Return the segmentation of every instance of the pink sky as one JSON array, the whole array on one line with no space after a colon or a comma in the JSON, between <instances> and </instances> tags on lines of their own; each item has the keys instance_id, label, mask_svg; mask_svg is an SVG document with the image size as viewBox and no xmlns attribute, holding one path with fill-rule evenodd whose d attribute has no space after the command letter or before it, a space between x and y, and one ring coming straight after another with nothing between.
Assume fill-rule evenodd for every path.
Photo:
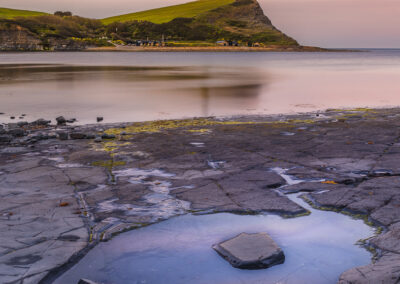
<instances>
[{"instance_id":1,"label":"pink sky","mask_svg":"<svg viewBox=\"0 0 400 284\"><path fill-rule=\"evenodd\" d=\"M314 45L326 47L373 47L400 48L400 0L259 0L265 12L277 27L296 39L301 43L307 45ZM0 7L6 7L38 10L50 12L57 10L69 10L79 15L98 18L163 6L188 2L187 0L77 0L0 0Z\"/></svg>"}]
</instances>

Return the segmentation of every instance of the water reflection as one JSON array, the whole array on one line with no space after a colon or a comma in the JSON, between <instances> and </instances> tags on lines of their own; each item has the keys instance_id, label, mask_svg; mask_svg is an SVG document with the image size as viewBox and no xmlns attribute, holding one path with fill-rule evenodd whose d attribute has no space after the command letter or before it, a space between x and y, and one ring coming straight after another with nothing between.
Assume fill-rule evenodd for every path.
<instances>
[{"instance_id":1,"label":"water reflection","mask_svg":"<svg viewBox=\"0 0 400 284\"><path fill-rule=\"evenodd\" d=\"M85 66L16 64L0 66L0 97L2 102L3 112L15 116L24 113L28 114L28 119L34 119L39 117L53 118L59 115L73 116L78 119L80 123L92 122L97 115L106 116L107 122L132 121L173 117L198 116L207 116L219 114L214 109L237 109L237 102L249 109L257 107L261 88L266 86L270 80L266 77L261 77L258 71L246 67L241 70L231 70L227 68L187 67L143 67L121 66ZM7 121L7 117L2 116L0 122Z\"/></svg>"},{"instance_id":2,"label":"water reflection","mask_svg":"<svg viewBox=\"0 0 400 284\"><path fill-rule=\"evenodd\" d=\"M398 79L400 72L400 51L396 50L374 51L369 52L344 53L78 53L0 53L0 113L4 112L8 115L0 115L0 122L8 122L10 116L18 116L23 113L28 115L26 119L31 120L43 117L52 119L60 115L77 118L81 124L95 122L96 116L105 116L105 122L135 121L218 115L270 114L314 111L329 108L354 107L383 107L400 105L400 86Z\"/></svg>"}]
</instances>

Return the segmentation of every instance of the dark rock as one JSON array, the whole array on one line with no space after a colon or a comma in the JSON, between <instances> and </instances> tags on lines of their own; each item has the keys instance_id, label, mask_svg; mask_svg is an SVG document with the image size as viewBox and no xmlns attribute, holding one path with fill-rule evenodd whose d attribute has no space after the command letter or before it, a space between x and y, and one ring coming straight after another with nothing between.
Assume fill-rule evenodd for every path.
<instances>
[{"instance_id":1,"label":"dark rock","mask_svg":"<svg viewBox=\"0 0 400 284\"><path fill-rule=\"evenodd\" d=\"M1 125L0 128L0 135L6 134L7 133L6 130L3 129Z\"/></svg>"},{"instance_id":2,"label":"dark rock","mask_svg":"<svg viewBox=\"0 0 400 284\"><path fill-rule=\"evenodd\" d=\"M32 125L37 126L48 126L51 122L50 120L40 119L37 120L31 123Z\"/></svg>"},{"instance_id":3,"label":"dark rock","mask_svg":"<svg viewBox=\"0 0 400 284\"><path fill-rule=\"evenodd\" d=\"M86 134L77 132L73 133L70 134L71 139L77 140L78 138L78 140L81 139L85 139L87 138Z\"/></svg>"},{"instance_id":4,"label":"dark rock","mask_svg":"<svg viewBox=\"0 0 400 284\"><path fill-rule=\"evenodd\" d=\"M87 134L86 137L86 139L95 139L96 136L93 134Z\"/></svg>"},{"instance_id":5,"label":"dark rock","mask_svg":"<svg viewBox=\"0 0 400 284\"><path fill-rule=\"evenodd\" d=\"M243 269L261 269L270 267L278 264L282 264L285 260L284 254L280 247L274 242L268 234L264 233L252 234L243 233L233 238L213 246L214 251L215 250L230 263L233 267Z\"/></svg>"},{"instance_id":6,"label":"dark rock","mask_svg":"<svg viewBox=\"0 0 400 284\"><path fill-rule=\"evenodd\" d=\"M67 121L63 116L60 116L56 118L57 124L58 125L65 125Z\"/></svg>"},{"instance_id":7,"label":"dark rock","mask_svg":"<svg viewBox=\"0 0 400 284\"><path fill-rule=\"evenodd\" d=\"M68 123L74 123L78 120L74 118L73 118L65 121Z\"/></svg>"},{"instance_id":8,"label":"dark rock","mask_svg":"<svg viewBox=\"0 0 400 284\"><path fill-rule=\"evenodd\" d=\"M12 141L12 136L10 135L0 135L0 143L7 143Z\"/></svg>"},{"instance_id":9,"label":"dark rock","mask_svg":"<svg viewBox=\"0 0 400 284\"><path fill-rule=\"evenodd\" d=\"M12 119L12 120L16 118L13 116L11 116L10 119Z\"/></svg>"},{"instance_id":10,"label":"dark rock","mask_svg":"<svg viewBox=\"0 0 400 284\"><path fill-rule=\"evenodd\" d=\"M9 134L15 137L21 137L25 136L25 132L24 130L19 128L20 129L12 129L8 131L8 135Z\"/></svg>"},{"instance_id":11,"label":"dark rock","mask_svg":"<svg viewBox=\"0 0 400 284\"><path fill-rule=\"evenodd\" d=\"M104 118L102 117L97 117L97 122L100 122L104 120Z\"/></svg>"},{"instance_id":12,"label":"dark rock","mask_svg":"<svg viewBox=\"0 0 400 284\"><path fill-rule=\"evenodd\" d=\"M0 112L0 115L4 115L5 113L4 112Z\"/></svg>"},{"instance_id":13,"label":"dark rock","mask_svg":"<svg viewBox=\"0 0 400 284\"><path fill-rule=\"evenodd\" d=\"M115 135L111 134L103 133L105 134L102 134L101 138L104 139L114 139L117 137Z\"/></svg>"},{"instance_id":14,"label":"dark rock","mask_svg":"<svg viewBox=\"0 0 400 284\"><path fill-rule=\"evenodd\" d=\"M87 279L83 279L83 278L79 280L78 284L98 284L98 283Z\"/></svg>"}]
</instances>

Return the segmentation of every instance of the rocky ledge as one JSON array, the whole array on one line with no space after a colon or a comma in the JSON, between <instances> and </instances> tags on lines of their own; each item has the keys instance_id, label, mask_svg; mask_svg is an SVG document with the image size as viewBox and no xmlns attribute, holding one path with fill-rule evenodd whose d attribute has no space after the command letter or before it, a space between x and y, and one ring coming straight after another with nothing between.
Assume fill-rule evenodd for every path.
<instances>
[{"instance_id":1,"label":"rocky ledge","mask_svg":"<svg viewBox=\"0 0 400 284\"><path fill-rule=\"evenodd\" d=\"M316 208L350 214L377 227L377 235L364 242L364 246L375 252L374 261L369 265L349 270L341 275L339 283L398 283L400 278L400 163L400 109L377 110L365 109L331 110L324 113L287 116L261 117L240 117L233 119L202 118L198 119L108 125L104 124L78 126L54 125L44 120L28 123L1 125L0 130L0 231L0 283L51 283L58 275L67 269L99 241L106 240L123 231L141 227L178 215L189 213L200 214L220 212L247 214L272 213L292 218L309 212L275 190L285 184L284 192L304 192L303 197ZM276 168L288 169L284 172L305 182L288 185L284 175L277 173Z\"/></svg>"}]
</instances>

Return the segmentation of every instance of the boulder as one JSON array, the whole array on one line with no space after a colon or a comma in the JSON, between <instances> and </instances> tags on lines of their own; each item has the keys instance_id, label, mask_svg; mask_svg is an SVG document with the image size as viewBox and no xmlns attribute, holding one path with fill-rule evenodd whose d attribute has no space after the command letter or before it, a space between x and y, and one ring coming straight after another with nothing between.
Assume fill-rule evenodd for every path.
<instances>
[{"instance_id":1,"label":"boulder","mask_svg":"<svg viewBox=\"0 0 400 284\"><path fill-rule=\"evenodd\" d=\"M252 234L242 233L233 238L215 245L212 247L216 251L230 263L233 267L243 269L261 269L270 267L278 264L282 264L285 260L284 254L280 247L277 245L267 233L262 233Z\"/></svg>"},{"instance_id":2,"label":"boulder","mask_svg":"<svg viewBox=\"0 0 400 284\"><path fill-rule=\"evenodd\" d=\"M60 116L56 118L57 124L58 125L65 125L67 121L63 116Z\"/></svg>"}]
</instances>

